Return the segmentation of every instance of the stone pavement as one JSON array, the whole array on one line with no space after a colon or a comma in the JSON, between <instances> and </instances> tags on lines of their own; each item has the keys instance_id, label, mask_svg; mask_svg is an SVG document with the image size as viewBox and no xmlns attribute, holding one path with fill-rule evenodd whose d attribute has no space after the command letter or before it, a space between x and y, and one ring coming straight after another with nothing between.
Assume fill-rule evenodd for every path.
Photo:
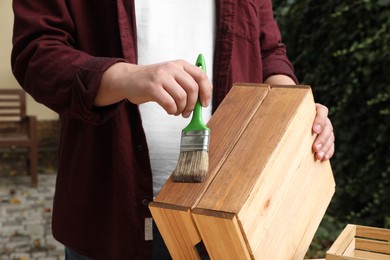
<instances>
[{"instance_id":1,"label":"stone pavement","mask_svg":"<svg viewBox=\"0 0 390 260\"><path fill-rule=\"evenodd\" d=\"M0 177L0 260L57 260L64 259L64 247L52 237L51 226L52 203L55 187L56 174L40 174L38 189L30 188L30 178L26 176L20 176Z\"/></svg>"}]
</instances>

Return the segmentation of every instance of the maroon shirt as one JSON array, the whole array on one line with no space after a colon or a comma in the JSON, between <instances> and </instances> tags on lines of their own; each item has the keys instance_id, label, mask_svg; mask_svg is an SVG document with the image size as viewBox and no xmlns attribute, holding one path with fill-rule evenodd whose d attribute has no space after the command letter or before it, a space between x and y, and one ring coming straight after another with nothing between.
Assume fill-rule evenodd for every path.
<instances>
[{"instance_id":1,"label":"maroon shirt","mask_svg":"<svg viewBox=\"0 0 390 260\"><path fill-rule=\"evenodd\" d=\"M53 213L53 234L56 239L81 254L97 259L150 259L151 242L144 240L144 219L151 216L147 206L152 197L152 179L147 146L137 106L125 100L114 105L98 108L93 105L102 74L109 66L118 61L137 62L135 14L133 1L91 0L52 0L48 1L34 0L13 0L15 17L12 59L12 66L15 76L23 88L37 100L58 113L61 121L61 140L59 150L59 163ZM271 0L236 1L230 0L217 0L217 31L214 62L214 111L235 82L259 82L273 74L284 74L294 78L292 66L288 60L272 13Z\"/></svg>"}]
</instances>

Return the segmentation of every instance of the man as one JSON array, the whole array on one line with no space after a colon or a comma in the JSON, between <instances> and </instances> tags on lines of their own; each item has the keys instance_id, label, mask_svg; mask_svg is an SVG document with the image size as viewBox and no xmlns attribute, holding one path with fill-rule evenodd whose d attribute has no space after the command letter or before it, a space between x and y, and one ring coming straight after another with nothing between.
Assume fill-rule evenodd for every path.
<instances>
[{"instance_id":1,"label":"man","mask_svg":"<svg viewBox=\"0 0 390 260\"><path fill-rule=\"evenodd\" d=\"M151 243L148 231L149 217L148 202L153 199L151 166L149 159L149 153L138 105L153 102L171 115L189 116L198 97L205 108L212 102L212 110L216 109L231 87L233 82L265 82L271 84L293 84L297 82L280 38L280 34L272 14L271 0L239 1L216 0L211 21L215 34L212 49L214 56L212 68L213 88L205 72L193 65L196 59L189 61L179 60L139 65L137 61L138 52L144 47L137 44L137 23L140 13L136 11L140 3L130 0L102 1L54 0L45 3L37 0L13 0L15 16L12 61L13 71L21 86L37 100L58 113L61 121L61 141L59 149L59 164L53 214L53 236L68 248L68 255L83 256L94 259L150 259ZM312 147L318 160L327 160L334 154L334 138L332 126L327 116L327 107L317 104L317 115L313 124L313 131L319 134ZM169 28L163 24L163 28L176 30L181 27ZM190 17L190 11L183 12Z\"/></svg>"}]
</instances>

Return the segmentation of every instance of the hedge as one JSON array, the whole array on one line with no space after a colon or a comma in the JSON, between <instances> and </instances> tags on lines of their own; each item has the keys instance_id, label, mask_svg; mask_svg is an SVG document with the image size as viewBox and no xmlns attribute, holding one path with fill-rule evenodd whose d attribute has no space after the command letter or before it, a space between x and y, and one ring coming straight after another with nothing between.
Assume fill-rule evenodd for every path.
<instances>
[{"instance_id":1,"label":"hedge","mask_svg":"<svg viewBox=\"0 0 390 260\"><path fill-rule=\"evenodd\" d=\"M311 85L317 101L327 106L334 128L336 140L336 152L331 161L336 181L336 192L317 234L314 246L320 251L327 247L347 223L390 228L390 25L390 0L371 1L367 0L322 1L314 0L273 0L275 16L282 33L283 41L287 47L288 54L294 65L297 76L301 83Z\"/></svg>"}]
</instances>

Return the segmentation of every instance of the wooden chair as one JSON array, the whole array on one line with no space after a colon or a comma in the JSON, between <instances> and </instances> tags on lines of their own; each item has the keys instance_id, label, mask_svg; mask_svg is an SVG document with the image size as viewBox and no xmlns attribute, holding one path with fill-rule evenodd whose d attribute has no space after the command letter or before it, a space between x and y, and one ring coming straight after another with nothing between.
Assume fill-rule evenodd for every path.
<instances>
[{"instance_id":1,"label":"wooden chair","mask_svg":"<svg viewBox=\"0 0 390 260\"><path fill-rule=\"evenodd\" d=\"M37 187L38 181L38 149L37 126L36 116L30 116L26 115L26 93L21 89L0 89L0 148L9 148L13 149L18 148L26 148L28 152L28 163L29 173L31 177L31 186Z\"/></svg>"}]
</instances>

